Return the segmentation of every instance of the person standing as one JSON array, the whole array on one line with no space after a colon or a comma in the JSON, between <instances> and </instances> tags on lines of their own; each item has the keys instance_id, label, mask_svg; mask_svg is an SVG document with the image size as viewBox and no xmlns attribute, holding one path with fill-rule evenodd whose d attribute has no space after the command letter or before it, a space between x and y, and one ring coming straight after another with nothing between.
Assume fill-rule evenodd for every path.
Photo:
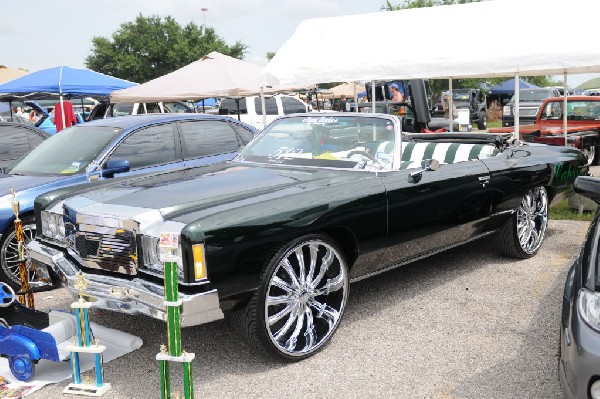
<instances>
[{"instance_id":1,"label":"person standing","mask_svg":"<svg viewBox=\"0 0 600 399\"><path fill-rule=\"evenodd\" d=\"M54 111L54 116L52 121L56 126L56 131L57 133L66 128L71 126L77 122L77 119L73 109L72 103L67 100L60 102L60 101L55 104ZM64 126L63 123L63 110L64 112Z\"/></svg>"},{"instance_id":2,"label":"person standing","mask_svg":"<svg viewBox=\"0 0 600 399\"><path fill-rule=\"evenodd\" d=\"M338 109L342 112L349 112L350 110L350 105L347 100L345 95L343 93L341 96L340 109Z\"/></svg>"}]
</instances>

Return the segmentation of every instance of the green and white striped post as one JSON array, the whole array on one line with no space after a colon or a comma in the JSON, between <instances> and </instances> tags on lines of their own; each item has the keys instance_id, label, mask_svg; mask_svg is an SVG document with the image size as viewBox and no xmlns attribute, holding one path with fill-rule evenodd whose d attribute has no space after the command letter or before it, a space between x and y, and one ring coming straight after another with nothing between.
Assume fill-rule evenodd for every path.
<instances>
[{"instance_id":1,"label":"green and white striped post","mask_svg":"<svg viewBox=\"0 0 600 399\"><path fill-rule=\"evenodd\" d=\"M172 254L177 250L178 244L178 236L167 233L161 233L160 242L160 248L168 253L162 260L164 267L164 285L165 299L164 304L166 309L167 323L167 347L161 344L161 352L155 357L159 363L161 378L161 399L171 399L170 384L170 377L169 362L177 362L182 363L183 367L184 391L184 399L194 399L192 362L195 357L195 354L182 351L181 334L181 316L180 311L182 302L178 297L178 275L177 258Z\"/></svg>"}]
</instances>

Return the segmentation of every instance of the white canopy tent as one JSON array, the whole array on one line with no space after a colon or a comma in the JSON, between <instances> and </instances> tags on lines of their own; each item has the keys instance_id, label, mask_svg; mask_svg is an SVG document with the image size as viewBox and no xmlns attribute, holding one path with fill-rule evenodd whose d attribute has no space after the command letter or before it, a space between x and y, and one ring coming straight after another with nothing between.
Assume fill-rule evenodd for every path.
<instances>
[{"instance_id":1,"label":"white canopy tent","mask_svg":"<svg viewBox=\"0 0 600 399\"><path fill-rule=\"evenodd\" d=\"M600 47L597 43L597 29L593 23L585 23L581 20L587 15L596 15L600 10L600 0L495 0L472 3L304 20L261 72L261 81L268 85L299 85L345 81L366 81L384 79L449 78L509 76L551 75L569 73L600 72ZM360 26L362 34L332 43L330 39L349 26ZM472 34L463 42L464 33L476 31L482 34L477 36L479 43L475 47ZM494 27L493 32L485 34L488 27Z\"/></svg>"},{"instance_id":2,"label":"white canopy tent","mask_svg":"<svg viewBox=\"0 0 600 399\"><path fill-rule=\"evenodd\" d=\"M261 83L272 85L297 85L345 81L357 81L429 78L434 79L450 79L450 89L454 78L515 76L517 81L520 76L564 74L565 88L568 73L600 72L600 48L597 44L595 24L581 22L586 15L596 15L600 9L599 0L494 0L474 3L352 15L339 17L309 19L302 22L261 73ZM332 43L330 39L348 26L360 26L363 33ZM480 31L479 46L473 46L472 35L463 41L464 32ZM486 27L502 27L497 34L484 35ZM515 130L518 135L518 107L516 107ZM440 42L439 37L448 38Z\"/></svg>"}]
</instances>

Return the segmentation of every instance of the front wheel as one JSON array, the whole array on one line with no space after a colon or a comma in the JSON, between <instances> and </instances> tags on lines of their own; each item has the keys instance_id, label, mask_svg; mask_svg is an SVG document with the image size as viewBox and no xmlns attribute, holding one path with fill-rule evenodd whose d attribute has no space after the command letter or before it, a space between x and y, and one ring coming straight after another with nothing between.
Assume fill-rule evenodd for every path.
<instances>
[{"instance_id":1,"label":"front wheel","mask_svg":"<svg viewBox=\"0 0 600 399\"><path fill-rule=\"evenodd\" d=\"M349 289L349 282L347 265L343 255L331 238L323 235L308 235L295 240L279 249L267 263L262 275L260 288L241 313L241 325L251 346L276 358L290 362L302 360L311 356L321 349L330 339L337 329L345 308Z\"/></svg>"},{"instance_id":2,"label":"front wheel","mask_svg":"<svg viewBox=\"0 0 600 399\"><path fill-rule=\"evenodd\" d=\"M18 242L16 238L15 229L13 223L0 240L0 281L7 283L14 289L21 289L21 284L19 274L19 259ZM36 235L36 227L34 219L24 218L22 225L24 235L25 245L31 241ZM29 270L29 281L33 283L37 279L36 274L33 270Z\"/></svg>"},{"instance_id":3,"label":"front wheel","mask_svg":"<svg viewBox=\"0 0 600 399\"><path fill-rule=\"evenodd\" d=\"M19 381L23 381L25 382L29 381L33 378L35 370L35 364L29 357L21 355L15 356L10 356L8 360L9 360L9 367L12 373Z\"/></svg>"},{"instance_id":4,"label":"front wheel","mask_svg":"<svg viewBox=\"0 0 600 399\"><path fill-rule=\"evenodd\" d=\"M545 237L548 221L548 197L545 187L537 187L532 189L523 197L519 207L496 235L496 244L502 253L511 257L523 259L529 258L536 254L541 246Z\"/></svg>"}]
</instances>

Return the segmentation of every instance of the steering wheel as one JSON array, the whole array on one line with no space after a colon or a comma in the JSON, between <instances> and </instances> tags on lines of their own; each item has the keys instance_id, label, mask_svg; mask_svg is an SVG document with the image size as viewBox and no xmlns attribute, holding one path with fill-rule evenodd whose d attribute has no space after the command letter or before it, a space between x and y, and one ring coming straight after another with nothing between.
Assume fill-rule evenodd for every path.
<instances>
[{"instance_id":1,"label":"steering wheel","mask_svg":"<svg viewBox=\"0 0 600 399\"><path fill-rule=\"evenodd\" d=\"M14 291L8 284L0 282L0 308L7 307L9 306L15 301L16 297Z\"/></svg>"},{"instance_id":2,"label":"steering wheel","mask_svg":"<svg viewBox=\"0 0 600 399\"><path fill-rule=\"evenodd\" d=\"M372 161L376 164L383 167L384 166L379 159L378 159L371 154L366 151L362 150L353 150L348 153L347 157L349 158L354 155L362 155Z\"/></svg>"}]
</instances>

